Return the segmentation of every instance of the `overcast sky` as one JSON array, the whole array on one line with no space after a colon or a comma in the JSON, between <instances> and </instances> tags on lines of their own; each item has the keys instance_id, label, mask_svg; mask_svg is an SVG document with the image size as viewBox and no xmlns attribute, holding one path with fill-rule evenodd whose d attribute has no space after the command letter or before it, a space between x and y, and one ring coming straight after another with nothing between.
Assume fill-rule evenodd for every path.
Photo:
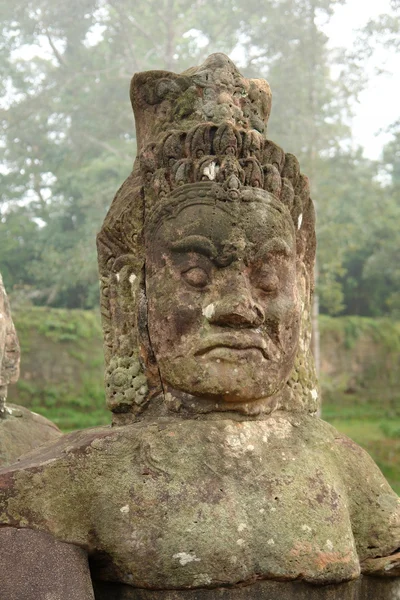
<instances>
[{"instance_id":1,"label":"overcast sky","mask_svg":"<svg viewBox=\"0 0 400 600\"><path fill-rule=\"evenodd\" d=\"M352 123L352 128L354 136L354 144L363 146L365 155L370 158L378 158L382 150L383 145L390 139L390 135L381 131L386 129L391 123L400 118L400 104L399 100L400 88L400 62L399 57L384 50L379 50L366 69L370 79L369 84L359 98L359 102L354 108L355 116ZM390 0L347 0L346 5L338 7L334 16L325 28L333 46L339 46L351 48L357 35L356 30L364 26L368 20L386 12L390 13ZM387 73L378 76L375 72L377 67L383 68Z\"/></svg>"}]
</instances>

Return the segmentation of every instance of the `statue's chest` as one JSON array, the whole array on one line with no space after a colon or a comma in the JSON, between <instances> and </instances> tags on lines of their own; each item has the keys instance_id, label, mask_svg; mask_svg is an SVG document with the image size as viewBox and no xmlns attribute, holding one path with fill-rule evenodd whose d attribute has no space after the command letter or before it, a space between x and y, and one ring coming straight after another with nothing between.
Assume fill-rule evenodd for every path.
<instances>
[{"instance_id":1,"label":"statue's chest","mask_svg":"<svg viewBox=\"0 0 400 600\"><path fill-rule=\"evenodd\" d=\"M317 448L312 449L284 436L285 426L272 432L267 430L260 423L236 424L209 428L203 436L184 439L182 430L168 431L156 436L143 435L131 465L110 476L115 478L114 497L110 497L110 481L105 492L100 491L94 506L94 515L101 552L105 552L119 572L118 579L140 587L186 587L230 584L262 577L285 579L304 577L315 580L338 581L351 578L358 573L358 563L345 498L336 472ZM102 522L113 523L112 533L109 527L102 529ZM102 512L109 511L106 519Z\"/></svg>"}]
</instances>

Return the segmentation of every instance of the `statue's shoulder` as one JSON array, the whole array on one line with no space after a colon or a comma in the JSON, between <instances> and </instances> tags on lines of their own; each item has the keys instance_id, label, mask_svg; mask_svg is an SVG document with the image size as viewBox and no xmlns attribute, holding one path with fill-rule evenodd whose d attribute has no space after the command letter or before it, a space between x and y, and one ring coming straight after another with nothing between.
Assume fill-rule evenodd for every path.
<instances>
[{"instance_id":1,"label":"statue's shoulder","mask_svg":"<svg viewBox=\"0 0 400 600\"><path fill-rule=\"evenodd\" d=\"M352 440L329 425L333 440L332 449L336 459L337 468L343 482L348 499L348 507L355 539L363 573L382 574L394 576L400 574L400 554L397 550L400 546L400 500L388 483L379 468L367 452Z\"/></svg>"},{"instance_id":2,"label":"statue's shoulder","mask_svg":"<svg viewBox=\"0 0 400 600\"><path fill-rule=\"evenodd\" d=\"M47 419L21 406L7 404L6 409L6 418L0 419L0 467L5 467L11 464L19 457L31 451L35 448L50 441L60 437L61 433L57 426Z\"/></svg>"},{"instance_id":3,"label":"statue's shoulder","mask_svg":"<svg viewBox=\"0 0 400 600\"><path fill-rule=\"evenodd\" d=\"M117 428L107 427L95 428L66 434L27 454L8 467L0 470L0 526L25 527L46 531L67 541L74 540L86 547L90 528L87 507L95 502L98 487L94 482L106 486L110 472L114 472L114 481L120 471L126 469L126 457L133 458L137 445L134 426L130 426L128 435L125 427Z\"/></svg>"}]
</instances>

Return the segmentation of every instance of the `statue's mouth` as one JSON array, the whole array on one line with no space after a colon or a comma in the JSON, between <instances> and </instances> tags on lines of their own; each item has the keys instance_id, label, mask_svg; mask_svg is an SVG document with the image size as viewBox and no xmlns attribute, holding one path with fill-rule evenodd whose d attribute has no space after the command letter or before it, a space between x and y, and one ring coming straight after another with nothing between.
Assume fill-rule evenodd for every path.
<instances>
[{"instance_id":1,"label":"statue's mouth","mask_svg":"<svg viewBox=\"0 0 400 600\"><path fill-rule=\"evenodd\" d=\"M243 351L256 351L262 354L263 358L269 360L270 356L266 348L267 344L263 338L254 333L248 332L245 335L242 331L239 338L230 334L209 336L204 340L200 347L195 351L194 355L200 357L211 353L217 357L219 354L218 350L224 351L222 350L236 351L240 354L243 354Z\"/></svg>"}]
</instances>

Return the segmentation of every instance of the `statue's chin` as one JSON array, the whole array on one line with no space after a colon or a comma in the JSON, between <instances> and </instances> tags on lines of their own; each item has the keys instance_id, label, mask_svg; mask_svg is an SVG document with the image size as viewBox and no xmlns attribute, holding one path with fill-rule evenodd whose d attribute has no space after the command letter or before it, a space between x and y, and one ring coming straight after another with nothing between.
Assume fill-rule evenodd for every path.
<instances>
[{"instance_id":1,"label":"statue's chin","mask_svg":"<svg viewBox=\"0 0 400 600\"><path fill-rule=\"evenodd\" d=\"M205 382L202 386L198 385L196 389L192 387L175 386L170 382L164 382L164 389L177 398L186 400L193 407L201 409L207 407L212 407L223 410L235 409L248 404L256 404L265 401L274 396L281 390L285 383L284 381L274 385L269 384L267 388L255 385L254 381L237 388L232 387L232 382L220 382L226 384L219 387L208 387Z\"/></svg>"},{"instance_id":2,"label":"statue's chin","mask_svg":"<svg viewBox=\"0 0 400 600\"><path fill-rule=\"evenodd\" d=\"M208 355L182 364L178 361L167 364L159 363L161 376L166 386L195 397L199 402L203 400L221 403L236 404L256 402L274 395L286 383L291 367L288 363L284 365L265 359L258 350L239 351L240 357L236 350L224 349L222 350L214 351Z\"/></svg>"},{"instance_id":3,"label":"statue's chin","mask_svg":"<svg viewBox=\"0 0 400 600\"><path fill-rule=\"evenodd\" d=\"M253 416L270 414L281 406L282 387L275 391L271 396L265 397L249 397L242 395L225 395L217 396L192 394L172 387L165 384L164 387L163 402L168 410L183 415L208 415L209 419L213 414L217 419L225 413L236 413L240 415Z\"/></svg>"}]
</instances>

